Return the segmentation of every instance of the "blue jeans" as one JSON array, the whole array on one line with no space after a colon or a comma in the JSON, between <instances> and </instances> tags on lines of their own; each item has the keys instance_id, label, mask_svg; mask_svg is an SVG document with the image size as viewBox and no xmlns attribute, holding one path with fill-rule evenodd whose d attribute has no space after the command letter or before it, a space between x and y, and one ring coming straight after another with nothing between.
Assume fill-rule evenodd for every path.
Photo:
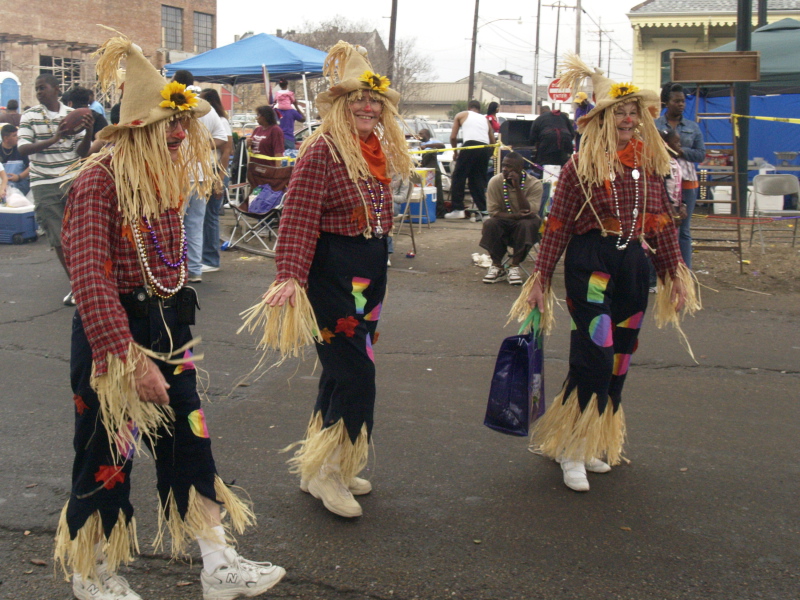
<instances>
[{"instance_id":1,"label":"blue jeans","mask_svg":"<svg viewBox=\"0 0 800 600\"><path fill-rule=\"evenodd\" d=\"M184 218L184 225L187 244L188 264L189 276L199 276L202 272L203 236L203 231L206 208L206 199L193 191Z\"/></svg>"},{"instance_id":2,"label":"blue jeans","mask_svg":"<svg viewBox=\"0 0 800 600\"><path fill-rule=\"evenodd\" d=\"M686 205L687 213L687 217L681 224L679 230L679 245L683 260L688 268L692 269L692 241L690 228L692 215L696 204L699 188L692 189L682 189L682 202Z\"/></svg>"},{"instance_id":3,"label":"blue jeans","mask_svg":"<svg viewBox=\"0 0 800 600\"><path fill-rule=\"evenodd\" d=\"M220 235L219 218L222 212L222 206L225 196L224 191L219 194L212 194L206 205L203 227L202 263L209 266L216 267L220 267ZM226 176L223 185L226 189L230 179Z\"/></svg>"}]
</instances>

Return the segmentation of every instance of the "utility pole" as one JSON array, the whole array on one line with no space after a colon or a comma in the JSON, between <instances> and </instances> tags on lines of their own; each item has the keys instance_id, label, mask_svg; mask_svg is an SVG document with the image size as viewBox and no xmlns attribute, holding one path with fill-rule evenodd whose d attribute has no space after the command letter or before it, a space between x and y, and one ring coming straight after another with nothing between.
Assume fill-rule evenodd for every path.
<instances>
[{"instance_id":1,"label":"utility pole","mask_svg":"<svg viewBox=\"0 0 800 600\"><path fill-rule=\"evenodd\" d=\"M561 9L575 9L575 7L570 6L566 5L559 1L557 3L550 5L545 5L546 7L557 8L557 16L556 33L554 54L553 77L555 79L557 74L558 56L558 44L560 24L560 13Z\"/></svg>"},{"instance_id":2,"label":"utility pole","mask_svg":"<svg viewBox=\"0 0 800 600\"><path fill-rule=\"evenodd\" d=\"M609 36L608 42L608 46L607 67L606 76L610 77L611 61L611 49L612 41L610 37Z\"/></svg>"},{"instance_id":3,"label":"utility pole","mask_svg":"<svg viewBox=\"0 0 800 600\"><path fill-rule=\"evenodd\" d=\"M538 0L537 5L536 30L535 39L534 65L533 72L532 97L531 114L536 114L536 112L538 101L538 88L539 66L540 25L541 9L541 0Z\"/></svg>"},{"instance_id":4,"label":"utility pole","mask_svg":"<svg viewBox=\"0 0 800 600\"><path fill-rule=\"evenodd\" d=\"M390 21L390 27L388 47L389 63L387 69L387 75L390 81L394 79L395 47L396 31L398 0L392 0L392 5Z\"/></svg>"},{"instance_id":5,"label":"utility pole","mask_svg":"<svg viewBox=\"0 0 800 600\"><path fill-rule=\"evenodd\" d=\"M591 33L598 33L598 44L599 48L598 61L597 63L598 67L602 67L603 58L602 57L603 35L606 34L613 33L615 30L603 30L602 25L601 16L598 19L598 30ZM606 76L608 76L610 71L610 49L612 40L608 35L609 47L609 54L608 59L609 71L606 72Z\"/></svg>"},{"instance_id":6,"label":"utility pole","mask_svg":"<svg viewBox=\"0 0 800 600\"><path fill-rule=\"evenodd\" d=\"M468 96L467 101L472 100L473 99L475 72L476 49L478 25L479 9L479 0L475 0L475 6L471 52L468 90Z\"/></svg>"},{"instance_id":7,"label":"utility pole","mask_svg":"<svg viewBox=\"0 0 800 600\"><path fill-rule=\"evenodd\" d=\"M580 55L581 43L581 23L582 9L581 0L576 0L576 29L575 52L578 55Z\"/></svg>"}]
</instances>

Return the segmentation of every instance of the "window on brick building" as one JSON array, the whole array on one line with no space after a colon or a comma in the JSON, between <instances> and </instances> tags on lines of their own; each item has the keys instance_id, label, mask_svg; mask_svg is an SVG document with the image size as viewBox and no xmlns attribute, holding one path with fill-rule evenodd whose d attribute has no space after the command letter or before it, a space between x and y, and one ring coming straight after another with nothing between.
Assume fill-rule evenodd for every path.
<instances>
[{"instance_id":1,"label":"window on brick building","mask_svg":"<svg viewBox=\"0 0 800 600\"><path fill-rule=\"evenodd\" d=\"M171 50L183 50L183 10L172 6L162 5L162 47Z\"/></svg>"},{"instance_id":2,"label":"window on brick building","mask_svg":"<svg viewBox=\"0 0 800 600\"><path fill-rule=\"evenodd\" d=\"M56 77L59 82L61 91L64 92L74 85L80 85L81 63L79 59L64 57L57 57L40 55L39 75L50 74Z\"/></svg>"},{"instance_id":3,"label":"window on brick building","mask_svg":"<svg viewBox=\"0 0 800 600\"><path fill-rule=\"evenodd\" d=\"M198 12L194 12L194 52L199 53L206 52L214 47L213 39L214 15Z\"/></svg>"}]
</instances>

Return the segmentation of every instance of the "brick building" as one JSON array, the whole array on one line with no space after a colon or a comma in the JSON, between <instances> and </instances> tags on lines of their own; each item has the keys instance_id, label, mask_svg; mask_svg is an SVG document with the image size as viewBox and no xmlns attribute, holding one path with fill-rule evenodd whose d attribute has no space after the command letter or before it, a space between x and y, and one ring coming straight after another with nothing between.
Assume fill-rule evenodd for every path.
<instances>
[{"instance_id":1,"label":"brick building","mask_svg":"<svg viewBox=\"0 0 800 600\"><path fill-rule=\"evenodd\" d=\"M170 62L181 60L216 47L216 0L4 0L0 23L0 73L12 73L19 81L19 98L21 107L37 103L34 91L34 80L40 73L52 73L61 81L62 91L76 84L92 88L96 87L94 64L91 54L113 33L96 25L100 23L124 33L142 48L145 55L158 69ZM4 104L10 92L13 78L0 76Z\"/></svg>"}]
</instances>

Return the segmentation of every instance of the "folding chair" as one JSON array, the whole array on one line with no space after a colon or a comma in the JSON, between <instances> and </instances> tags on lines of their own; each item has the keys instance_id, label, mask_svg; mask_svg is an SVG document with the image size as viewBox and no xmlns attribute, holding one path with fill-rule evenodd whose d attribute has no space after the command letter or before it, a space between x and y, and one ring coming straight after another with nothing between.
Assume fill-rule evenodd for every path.
<instances>
[{"instance_id":1,"label":"folding chair","mask_svg":"<svg viewBox=\"0 0 800 600\"><path fill-rule=\"evenodd\" d=\"M272 167L264 159L250 158L247 168L247 186L249 190L239 205L231 205L234 212L235 220L228 244L228 249L240 246L249 251L267 256L274 256L278 237L278 229L283 200L275 207L264 213L253 212L249 208L248 193L260 185L268 184L276 191L285 191L288 186L293 167Z\"/></svg>"},{"instance_id":2,"label":"folding chair","mask_svg":"<svg viewBox=\"0 0 800 600\"><path fill-rule=\"evenodd\" d=\"M752 243L756 226L757 226L763 255L765 249L761 218L780 217L800 217L800 210L780 210L760 209L758 202L758 196L781 196L793 194L800 194L800 182L796 176L789 174L761 174L754 177L752 193L753 205L753 218L751 226L750 246ZM796 242L798 225L800 224L800 219L793 219L792 248ZM779 236L781 237L788 238L788 236Z\"/></svg>"}]
</instances>

